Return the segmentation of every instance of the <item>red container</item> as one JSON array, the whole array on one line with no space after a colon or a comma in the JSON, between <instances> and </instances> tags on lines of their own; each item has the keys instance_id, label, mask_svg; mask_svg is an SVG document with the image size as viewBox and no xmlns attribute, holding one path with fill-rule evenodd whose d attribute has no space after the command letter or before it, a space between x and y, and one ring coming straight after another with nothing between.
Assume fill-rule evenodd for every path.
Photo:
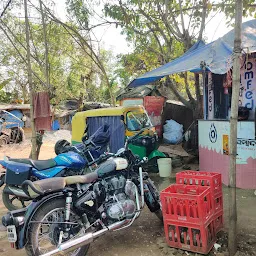
<instances>
[{"instance_id":1,"label":"red container","mask_svg":"<svg viewBox=\"0 0 256 256\"><path fill-rule=\"evenodd\" d=\"M223 200L222 187L221 174L217 173L210 172L192 171L183 171L176 174L176 183L178 184L182 184L203 186L209 186L211 190L214 209L215 209L215 212L219 211L223 211Z\"/></svg>"},{"instance_id":2,"label":"red container","mask_svg":"<svg viewBox=\"0 0 256 256\"><path fill-rule=\"evenodd\" d=\"M214 217L214 222L215 230L216 234L223 229L224 225L224 218L223 211L219 211L221 212L216 213Z\"/></svg>"},{"instance_id":3,"label":"red container","mask_svg":"<svg viewBox=\"0 0 256 256\"><path fill-rule=\"evenodd\" d=\"M173 184L168 187L161 192L160 197L162 205L162 209L164 220L171 220L182 221L188 223L204 224L208 220L213 217L214 213L213 203L211 193L209 187L196 186L188 185L181 185Z\"/></svg>"},{"instance_id":4,"label":"red container","mask_svg":"<svg viewBox=\"0 0 256 256\"><path fill-rule=\"evenodd\" d=\"M167 243L169 246L181 249L195 252L203 254L207 254L209 252L216 241L215 221L211 220L207 221L205 224L187 223L177 221L169 220L165 220L164 223L165 234Z\"/></svg>"},{"instance_id":5,"label":"red container","mask_svg":"<svg viewBox=\"0 0 256 256\"><path fill-rule=\"evenodd\" d=\"M214 196L221 193L222 195L222 185L221 174L217 173L209 172L197 171L193 171L187 170L189 171L183 171L176 174L176 184L192 185L205 186L209 186L211 189L212 195Z\"/></svg>"},{"instance_id":6,"label":"red container","mask_svg":"<svg viewBox=\"0 0 256 256\"><path fill-rule=\"evenodd\" d=\"M215 214L221 212L223 212L223 195L222 193L218 193L214 195L213 198L213 204L215 212Z\"/></svg>"}]
</instances>

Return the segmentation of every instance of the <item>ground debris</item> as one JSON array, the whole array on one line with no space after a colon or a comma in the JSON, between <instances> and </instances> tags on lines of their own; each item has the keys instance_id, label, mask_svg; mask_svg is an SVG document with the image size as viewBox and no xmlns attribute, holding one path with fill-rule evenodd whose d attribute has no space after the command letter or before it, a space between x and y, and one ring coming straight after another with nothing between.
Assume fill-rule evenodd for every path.
<instances>
[{"instance_id":1,"label":"ground debris","mask_svg":"<svg viewBox=\"0 0 256 256\"><path fill-rule=\"evenodd\" d=\"M249 235L241 234L238 237L238 255L235 256L256 256L256 237L253 237ZM228 233L222 231L218 233L217 237L217 241L215 245L212 249L207 255L208 256L229 256L228 249ZM169 247L165 241L165 239L161 237L157 237L157 244L159 248L165 255L172 256L183 256L187 255L192 256L197 256L201 255L201 254L183 250L175 248Z\"/></svg>"}]
</instances>

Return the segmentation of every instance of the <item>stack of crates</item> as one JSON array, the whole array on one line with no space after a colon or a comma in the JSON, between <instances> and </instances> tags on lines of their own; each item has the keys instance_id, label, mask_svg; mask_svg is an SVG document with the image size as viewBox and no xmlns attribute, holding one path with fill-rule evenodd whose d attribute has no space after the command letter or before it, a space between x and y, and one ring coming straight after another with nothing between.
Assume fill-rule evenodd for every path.
<instances>
[{"instance_id":1,"label":"stack of crates","mask_svg":"<svg viewBox=\"0 0 256 256\"><path fill-rule=\"evenodd\" d=\"M223 227L223 201L221 175L217 173L190 171L184 171L176 174L176 184L171 185L162 191L160 195L162 206L164 221L164 226L166 239L169 246L204 254L207 254L211 249L216 240L216 235Z\"/></svg>"}]
</instances>

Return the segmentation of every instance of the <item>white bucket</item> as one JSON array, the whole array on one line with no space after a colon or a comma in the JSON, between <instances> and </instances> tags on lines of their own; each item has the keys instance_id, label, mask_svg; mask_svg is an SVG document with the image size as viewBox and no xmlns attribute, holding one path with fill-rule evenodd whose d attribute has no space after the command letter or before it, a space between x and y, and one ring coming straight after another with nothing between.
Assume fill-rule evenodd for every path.
<instances>
[{"instance_id":1,"label":"white bucket","mask_svg":"<svg viewBox=\"0 0 256 256\"><path fill-rule=\"evenodd\" d=\"M159 172L160 177L170 177L172 170L172 159L170 158L161 158L157 160Z\"/></svg>"}]
</instances>

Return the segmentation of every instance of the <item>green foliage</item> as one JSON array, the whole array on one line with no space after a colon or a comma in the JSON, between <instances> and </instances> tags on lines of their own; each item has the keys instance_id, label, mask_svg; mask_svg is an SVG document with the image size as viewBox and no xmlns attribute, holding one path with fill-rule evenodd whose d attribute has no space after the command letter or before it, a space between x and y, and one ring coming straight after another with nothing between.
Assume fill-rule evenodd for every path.
<instances>
[{"instance_id":1,"label":"green foliage","mask_svg":"<svg viewBox=\"0 0 256 256\"><path fill-rule=\"evenodd\" d=\"M220 1L194 0L196 1L186 0L113 0L104 4L104 8L105 16L114 19L117 25L122 28L122 33L126 36L128 41L134 45L134 51L129 54L119 56L119 60L122 67L119 71L120 74L128 74L131 80L147 72L175 59L180 56L187 50L199 39L203 39L203 33L207 19L219 12L224 12L228 18L229 22L233 22L235 0ZM170 78L175 81L176 92L180 94L179 100L188 98L184 80L181 75L175 75ZM254 1L252 0L244 1L244 9L243 14L246 16L255 14L255 8L249 7ZM190 75L188 80L188 87L192 96L195 96L195 90L200 91L199 85L192 82L194 78ZM172 85L170 89L175 90ZM163 84L162 80L159 84Z\"/></svg>"},{"instance_id":2,"label":"green foliage","mask_svg":"<svg viewBox=\"0 0 256 256\"><path fill-rule=\"evenodd\" d=\"M0 83L0 90L1 90L8 84L10 84L8 83L12 80L10 78L5 80L1 82Z\"/></svg>"},{"instance_id":3,"label":"green foliage","mask_svg":"<svg viewBox=\"0 0 256 256\"><path fill-rule=\"evenodd\" d=\"M89 11L84 1L82 0L66 0L67 11L71 15L69 16L74 18L72 20L74 21L80 26L84 28L88 28L89 20Z\"/></svg>"},{"instance_id":4,"label":"green foliage","mask_svg":"<svg viewBox=\"0 0 256 256\"><path fill-rule=\"evenodd\" d=\"M50 87L46 89L45 82L45 49L43 31L41 24L30 23L31 51L32 56L31 61L33 73L33 85L36 91L48 90L50 94L51 102L57 104L66 99L72 98L83 99L90 101L95 101L110 102L109 97L105 92L107 86L104 79L97 74L102 73L88 54L90 50L83 47L61 24L47 20L47 42L49 50ZM13 93L17 91L17 98L22 98L25 103L29 100L27 77L26 57L25 38L25 25L23 21L10 16L5 19L5 28L12 40L13 44L8 40L4 36L0 37L0 55L1 60L0 65L11 79L9 85L6 81L7 90ZM79 10L79 1L68 1L69 10L76 14L78 19L82 22L79 15L83 16L84 10ZM114 59L107 50L100 56L102 63L107 66L109 61ZM109 67L109 73L113 72L112 63ZM69 25L76 29L76 25L69 23ZM85 18L82 25L85 25Z\"/></svg>"}]
</instances>

